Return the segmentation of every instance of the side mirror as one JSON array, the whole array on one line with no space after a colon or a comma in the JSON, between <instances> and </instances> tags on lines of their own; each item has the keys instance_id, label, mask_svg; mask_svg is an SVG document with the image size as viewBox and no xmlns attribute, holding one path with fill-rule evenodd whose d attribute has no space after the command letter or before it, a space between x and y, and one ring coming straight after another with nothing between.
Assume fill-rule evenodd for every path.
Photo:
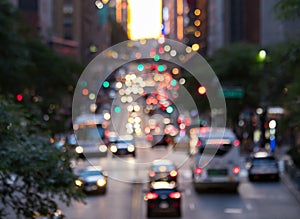
<instances>
[{"instance_id":1,"label":"side mirror","mask_svg":"<svg viewBox=\"0 0 300 219\"><path fill-rule=\"evenodd\" d=\"M108 177L108 173L105 171L102 172L103 176Z\"/></svg>"}]
</instances>

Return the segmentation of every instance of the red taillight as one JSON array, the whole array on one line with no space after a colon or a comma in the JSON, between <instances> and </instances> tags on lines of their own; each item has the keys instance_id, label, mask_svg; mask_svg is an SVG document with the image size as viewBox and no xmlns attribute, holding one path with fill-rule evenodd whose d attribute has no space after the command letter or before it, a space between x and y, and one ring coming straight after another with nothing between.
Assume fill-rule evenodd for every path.
<instances>
[{"instance_id":1,"label":"red taillight","mask_svg":"<svg viewBox=\"0 0 300 219\"><path fill-rule=\"evenodd\" d=\"M202 168L198 167L196 168L195 169L195 173L198 174L202 174Z\"/></svg>"},{"instance_id":2,"label":"red taillight","mask_svg":"<svg viewBox=\"0 0 300 219\"><path fill-rule=\"evenodd\" d=\"M240 141L238 140L234 140L233 145L235 146L239 146L240 145Z\"/></svg>"},{"instance_id":3,"label":"red taillight","mask_svg":"<svg viewBox=\"0 0 300 219\"><path fill-rule=\"evenodd\" d=\"M154 171L150 171L149 173L149 177L155 177L156 173Z\"/></svg>"},{"instance_id":4,"label":"red taillight","mask_svg":"<svg viewBox=\"0 0 300 219\"><path fill-rule=\"evenodd\" d=\"M238 166L234 166L236 167L233 167L232 172L235 174L239 174L240 172L240 168Z\"/></svg>"},{"instance_id":5,"label":"red taillight","mask_svg":"<svg viewBox=\"0 0 300 219\"><path fill-rule=\"evenodd\" d=\"M176 177L178 174L179 173L175 170L172 170L170 173L171 178L172 177Z\"/></svg>"},{"instance_id":6,"label":"red taillight","mask_svg":"<svg viewBox=\"0 0 300 219\"><path fill-rule=\"evenodd\" d=\"M181 197L181 193L179 192L173 192L169 194L169 197L173 199L180 199Z\"/></svg>"},{"instance_id":7,"label":"red taillight","mask_svg":"<svg viewBox=\"0 0 300 219\"><path fill-rule=\"evenodd\" d=\"M147 200L151 200L156 199L158 198L158 194L157 193L149 192L148 192L146 196Z\"/></svg>"}]
</instances>

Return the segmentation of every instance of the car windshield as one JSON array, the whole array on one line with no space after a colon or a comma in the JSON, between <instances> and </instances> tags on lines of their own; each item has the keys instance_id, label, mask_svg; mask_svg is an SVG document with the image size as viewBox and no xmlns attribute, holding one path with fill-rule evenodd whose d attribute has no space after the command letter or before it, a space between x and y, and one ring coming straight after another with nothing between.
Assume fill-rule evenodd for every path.
<instances>
[{"instance_id":1,"label":"car windshield","mask_svg":"<svg viewBox=\"0 0 300 219\"><path fill-rule=\"evenodd\" d=\"M218 156L222 156L226 154L232 147L232 142L236 139L235 135L232 130L225 128L226 129L218 128L204 128L200 130L198 137L198 140L202 146L198 147L198 152L201 154L205 152L205 154L210 154Z\"/></svg>"},{"instance_id":2,"label":"car windshield","mask_svg":"<svg viewBox=\"0 0 300 219\"><path fill-rule=\"evenodd\" d=\"M101 171L97 170L90 170L86 171L82 171L79 175L81 176L79 177L85 177L99 175L103 175Z\"/></svg>"},{"instance_id":3,"label":"car windshield","mask_svg":"<svg viewBox=\"0 0 300 219\"><path fill-rule=\"evenodd\" d=\"M171 164L166 164L168 165L153 165L151 169L156 172L167 172L171 171L175 169L175 166Z\"/></svg>"},{"instance_id":4,"label":"car windshield","mask_svg":"<svg viewBox=\"0 0 300 219\"><path fill-rule=\"evenodd\" d=\"M253 164L253 165L257 166L272 165L276 164L276 162L275 158L271 157L267 157L265 158L254 158L252 162Z\"/></svg>"}]
</instances>

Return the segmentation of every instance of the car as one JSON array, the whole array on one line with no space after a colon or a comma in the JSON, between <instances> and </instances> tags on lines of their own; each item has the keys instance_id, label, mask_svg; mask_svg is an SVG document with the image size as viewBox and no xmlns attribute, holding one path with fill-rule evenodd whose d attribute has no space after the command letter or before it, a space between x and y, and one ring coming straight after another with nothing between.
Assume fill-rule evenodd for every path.
<instances>
[{"instance_id":1,"label":"car","mask_svg":"<svg viewBox=\"0 0 300 219\"><path fill-rule=\"evenodd\" d=\"M148 173L149 181L151 182L160 181L173 182L177 182L178 171L177 168L173 162L173 161L166 159L158 159L153 161L150 167L150 169Z\"/></svg>"},{"instance_id":2,"label":"car","mask_svg":"<svg viewBox=\"0 0 300 219\"><path fill-rule=\"evenodd\" d=\"M178 189L175 182L171 182L171 183L164 181L161 181L157 182L152 182L150 187L145 196L144 197L145 202L146 200L147 217L162 216L160 215L166 216L170 216L181 217L181 201L182 193Z\"/></svg>"},{"instance_id":3,"label":"car","mask_svg":"<svg viewBox=\"0 0 300 219\"><path fill-rule=\"evenodd\" d=\"M240 142L231 128L225 127L197 127L192 130L192 134L191 136L193 144L190 151L191 155L190 164L194 189L198 192L220 189L229 191L234 193L238 192L238 188L240 183L240 162L242 158L240 154Z\"/></svg>"},{"instance_id":4,"label":"car","mask_svg":"<svg viewBox=\"0 0 300 219\"><path fill-rule=\"evenodd\" d=\"M134 158L136 155L136 149L134 143L133 138L131 135L127 135L125 136L121 136L114 142L110 144L109 148L113 155L119 156L128 155L132 155Z\"/></svg>"},{"instance_id":5,"label":"car","mask_svg":"<svg viewBox=\"0 0 300 219\"><path fill-rule=\"evenodd\" d=\"M280 178L280 172L277 159L272 155L271 155L267 152L256 152L253 156L252 155L246 165L247 171L248 169L248 177L249 181L262 180L266 179L271 180L278 181Z\"/></svg>"},{"instance_id":6,"label":"car","mask_svg":"<svg viewBox=\"0 0 300 219\"><path fill-rule=\"evenodd\" d=\"M107 174L99 167L98 167L91 166L87 167L83 170L79 172L78 177L75 181L75 185L82 189L84 192L89 193L97 192L98 193L105 194L107 190Z\"/></svg>"},{"instance_id":7,"label":"car","mask_svg":"<svg viewBox=\"0 0 300 219\"><path fill-rule=\"evenodd\" d=\"M152 146L152 147L163 146L167 147L171 141L171 137L169 135L163 134L165 135L153 135Z\"/></svg>"},{"instance_id":8,"label":"car","mask_svg":"<svg viewBox=\"0 0 300 219\"><path fill-rule=\"evenodd\" d=\"M38 211L34 211L33 214L33 216L31 216L35 219L64 219L65 217L62 213L62 211L58 209L57 210L46 215L42 214L41 215Z\"/></svg>"}]
</instances>

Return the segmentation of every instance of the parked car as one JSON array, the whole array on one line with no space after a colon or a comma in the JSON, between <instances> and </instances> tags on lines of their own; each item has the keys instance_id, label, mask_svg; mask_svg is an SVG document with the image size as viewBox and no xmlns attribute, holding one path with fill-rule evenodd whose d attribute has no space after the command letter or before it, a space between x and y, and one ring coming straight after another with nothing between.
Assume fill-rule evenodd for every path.
<instances>
[{"instance_id":1,"label":"parked car","mask_svg":"<svg viewBox=\"0 0 300 219\"><path fill-rule=\"evenodd\" d=\"M160 215L167 216L173 216L180 217L181 215L181 201L182 193L177 189L175 181L171 183L163 181L159 181L161 182L155 182L151 183L151 185L149 189L144 197L145 202L146 200L147 208L147 217L152 217Z\"/></svg>"},{"instance_id":2,"label":"parked car","mask_svg":"<svg viewBox=\"0 0 300 219\"><path fill-rule=\"evenodd\" d=\"M90 166L80 172L78 176L78 179L75 180L75 183L78 187L82 188L84 192L89 193L95 192L103 194L105 194L107 189L107 175L100 169L102 168Z\"/></svg>"},{"instance_id":3,"label":"parked car","mask_svg":"<svg viewBox=\"0 0 300 219\"><path fill-rule=\"evenodd\" d=\"M280 178L280 172L278 164L278 160L273 156L266 152L258 152L251 156L247 164L248 173L248 177L249 181L262 180L266 179L271 180L278 181Z\"/></svg>"},{"instance_id":4,"label":"parked car","mask_svg":"<svg viewBox=\"0 0 300 219\"><path fill-rule=\"evenodd\" d=\"M46 215L42 214L38 213L40 212L35 211L33 217L35 219L63 219L66 217L63 215L61 210L58 209L54 212L52 212Z\"/></svg>"},{"instance_id":5,"label":"parked car","mask_svg":"<svg viewBox=\"0 0 300 219\"><path fill-rule=\"evenodd\" d=\"M171 160L165 159L159 159L153 161L150 167L150 169L148 173L149 181L151 182L156 181L177 182L178 171L176 166L175 165Z\"/></svg>"}]
</instances>

